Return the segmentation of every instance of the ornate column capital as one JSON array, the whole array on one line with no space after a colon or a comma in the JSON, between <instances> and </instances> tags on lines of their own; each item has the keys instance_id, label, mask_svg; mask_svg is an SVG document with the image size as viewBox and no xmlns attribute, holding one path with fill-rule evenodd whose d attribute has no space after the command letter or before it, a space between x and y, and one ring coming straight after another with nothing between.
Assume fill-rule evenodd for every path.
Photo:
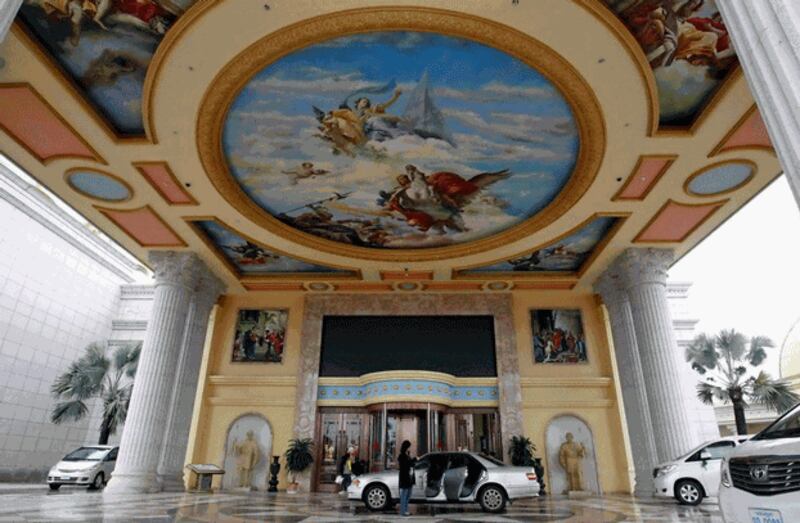
<instances>
[{"instance_id":1,"label":"ornate column capital","mask_svg":"<svg viewBox=\"0 0 800 523\"><path fill-rule=\"evenodd\" d=\"M200 306L210 309L217 300L220 295L224 293L227 287L225 283L214 275L208 268L204 266L204 271L199 275L195 289L195 302Z\"/></svg>"},{"instance_id":2,"label":"ornate column capital","mask_svg":"<svg viewBox=\"0 0 800 523\"><path fill-rule=\"evenodd\" d=\"M150 251L148 259L154 271L156 286L165 285L182 286L191 290L195 288L196 283L203 269L205 269L204 265L193 252L164 251Z\"/></svg>"},{"instance_id":3,"label":"ornate column capital","mask_svg":"<svg viewBox=\"0 0 800 523\"><path fill-rule=\"evenodd\" d=\"M619 274L622 283L626 289L646 283L666 285L667 271L674 259L674 251L670 249L642 248L630 248L625 251L612 263L613 271Z\"/></svg>"},{"instance_id":4,"label":"ornate column capital","mask_svg":"<svg viewBox=\"0 0 800 523\"><path fill-rule=\"evenodd\" d=\"M597 279L593 285L594 292L599 295L607 306L611 306L628 300L625 288L618 273L609 268Z\"/></svg>"}]
</instances>

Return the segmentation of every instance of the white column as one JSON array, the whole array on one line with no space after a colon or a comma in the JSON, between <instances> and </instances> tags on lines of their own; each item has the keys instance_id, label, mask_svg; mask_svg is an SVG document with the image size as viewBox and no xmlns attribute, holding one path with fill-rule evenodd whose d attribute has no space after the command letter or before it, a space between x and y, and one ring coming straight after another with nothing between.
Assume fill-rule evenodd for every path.
<instances>
[{"instance_id":1,"label":"white column","mask_svg":"<svg viewBox=\"0 0 800 523\"><path fill-rule=\"evenodd\" d=\"M173 394L166 426L163 447L157 471L159 481L164 491L184 491L183 469L195 399L210 313L217 299L224 289L223 283L207 271L200 277L190 304L175 378Z\"/></svg>"},{"instance_id":2,"label":"white column","mask_svg":"<svg viewBox=\"0 0 800 523\"><path fill-rule=\"evenodd\" d=\"M683 367L680 363L666 292L667 269L673 260L673 251L664 249L632 249L625 251L614 263L615 270L620 276L629 298L631 312L642 368L658 461L672 460L690 449L692 445L691 427L683 399L681 374Z\"/></svg>"},{"instance_id":3,"label":"white column","mask_svg":"<svg viewBox=\"0 0 800 523\"><path fill-rule=\"evenodd\" d=\"M120 451L115 470L105 492L107 494L154 492L160 489L157 479L157 469L164 442L165 431L186 320L200 262L193 253L162 251L150 253L149 260L155 272L156 285L151 315L142 348L128 413L120 444Z\"/></svg>"},{"instance_id":4,"label":"white column","mask_svg":"<svg viewBox=\"0 0 800 523\"><path fill-rule=\"evenodd\" d=\"M22 0L0 0L0 44L4 40L14 20L19 9L22 4Z\"/></svg>"},{"instance_id":5,"label":"white column","mask_svg":"<svg viewBox=\"0 0 800 523\"><path fill-rule=\"evenodd\" d=\"M797 81L800 76L800 3L796 0L717 0L716 4L728 28L740 62L795 197L800 206L800 86Z\"/></svg>"},{"instance_id":6,"label":"white column","mask_svg":"<svg viewBox=\"0 0 800 523\"><path fill-rule=\"evenodd\" d=\"M617 365L635 474L635 484L634 493L638 496L652 496L653 492L652 470L658 462L653 430L649 409L648 399L637 342L633 318L628 297L617 274L607 270L594 285L594 289L601 297L607 309L613 338L615 357Z\"/></svg>"}]
</instances>

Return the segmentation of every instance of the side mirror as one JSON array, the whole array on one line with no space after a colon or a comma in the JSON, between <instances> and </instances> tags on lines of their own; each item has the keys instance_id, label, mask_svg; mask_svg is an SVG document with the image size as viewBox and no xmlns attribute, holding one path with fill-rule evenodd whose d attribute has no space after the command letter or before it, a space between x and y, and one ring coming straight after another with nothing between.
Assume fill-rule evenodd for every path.
<instances>
[{"instance_id":1,"label":"side mirror","mask_svg":"<svg viewBox=\"0 0 800 523\"><path fill-rule=\"evenodd\" d=\"M712 459L712 455L706 450L702 450L700 454L700 459L703 460L703 461Z\"/></svg>"}]
</instances>

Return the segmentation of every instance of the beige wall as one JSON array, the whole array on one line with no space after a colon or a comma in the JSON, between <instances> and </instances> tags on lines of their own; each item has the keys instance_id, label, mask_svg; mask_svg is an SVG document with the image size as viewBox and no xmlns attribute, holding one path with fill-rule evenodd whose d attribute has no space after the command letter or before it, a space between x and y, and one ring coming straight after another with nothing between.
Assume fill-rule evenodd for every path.
<instances>
[{"instance_id":1,"label":"beige wall","mask_svg":"<svg viewBox=\"0 0 800 523\"><path fill-rule=\"evenodd\" d=\"M513 292L513 309L522 389L525 433L537 446L539 456L545 456L545 431L550 420L559 415L572 414L584 420L593 432L601 490L605 492L629 492L630 484L621 419L615 393L613 372L604 321L593 295L579 295L569 292ZM282 455L292 434L295 412L295 384L299 361L304 292L290 293L253 293L227 296L221 301L208 351L208 360L201 405L195 411L196 435L188 456L192 462L222 463L227 428L238 416L253 412L261 414L269 421L273 434L272 455ZM588 350L588 363L572 365L534 364L529 310L535 308L578 308L582 309ZM241 308L270 308L288 308L289 314L284 358L281 364L251 363L231 363L230 352L237 311ZM282 488L288 483L283 469L279 479Z\"/></svg>"}]
</instances>

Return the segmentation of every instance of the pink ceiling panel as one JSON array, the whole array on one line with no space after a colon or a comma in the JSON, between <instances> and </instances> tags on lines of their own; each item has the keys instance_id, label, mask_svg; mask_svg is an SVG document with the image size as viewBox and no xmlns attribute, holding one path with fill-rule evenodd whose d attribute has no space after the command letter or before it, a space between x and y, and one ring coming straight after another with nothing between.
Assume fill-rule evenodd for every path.
<instances>
[{"instance_id":1,"label":"pink ceiling panel","mask_svg":"<svg viewBox=\"0 0 800 523\"><path fill-rule=\"evenodd\" d=\"M185 246L184 242L148 205L139 209L127 210L121 210L102 208L97 207L101 212L137 242L141 246L148 247Z\"/></svg>"},{"instance_id":2,"label":"pink ceiling panel","mask_svg":"<svg viewBox=\"0 0 800 523\"><path fill-rule=\"evenodd\" d=\"M31 87L25 84L0 84L0 127L24 148L41 162L46 163L52 159L69 157L86 158L103 162L100 157L52 107Z\"/></svg>"},{"instance_id":3,"label":"pink ceiling panel","mask_svg":"<svg viewBox=\"0 0 800 523\"><path fill-rule=\"evenodd\" d=\"M670 200L658 213L654 219L641 231L634 241L639 242L681 242L712 215L716 211L726 202L718 202L702 205L686 205Z\"/></svg>"}]
</instances>

